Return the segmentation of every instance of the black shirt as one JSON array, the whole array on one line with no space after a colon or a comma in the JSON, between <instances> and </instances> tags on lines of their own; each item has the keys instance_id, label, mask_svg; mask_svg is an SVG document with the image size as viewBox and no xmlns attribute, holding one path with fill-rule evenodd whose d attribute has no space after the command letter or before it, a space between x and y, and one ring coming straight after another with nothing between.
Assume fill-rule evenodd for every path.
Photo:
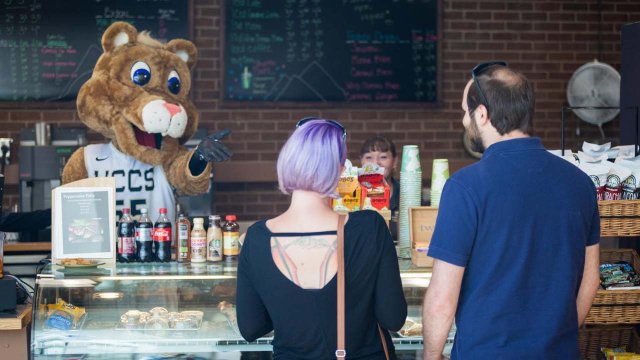
<instances>
[{"instance_id":1,"label":"black shirt","mask_svg":"<svg viewBox=\"0 0 640 360\"><path fill-rule=\"evenodd\" d=\"M249 228L239 259L237 291L237 314L239 328L243 337L248 341L253 341L274 329L274 359L334 359L337 341L336 318L336 276L320 289L304 289L299 287L282 274L274 262L271 253L270 241L272 236L306 236L335 234L335 231L315 233L272 233L266 226L264 221L260 221ZM348 359L385 359L377 324L388 330L397 331L403 326L408 311L402 288L396 252L387 227L381 216L372 210L351 213L345 227L346 350ZM393 346L387 332L386 339L393 360Z\"/></svg>"}]
</instances>

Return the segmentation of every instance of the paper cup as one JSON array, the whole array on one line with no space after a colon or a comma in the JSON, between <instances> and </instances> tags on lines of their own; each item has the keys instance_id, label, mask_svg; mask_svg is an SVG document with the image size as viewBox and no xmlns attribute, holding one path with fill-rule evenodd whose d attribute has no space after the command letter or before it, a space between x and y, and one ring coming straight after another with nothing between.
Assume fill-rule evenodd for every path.
<instances>
[{"instance_id":1,"label":"paper cup","mask_svg":"<svg viewBox=\"0 0 640 360\"><path fill-rule=\"evenodd\" d=\"M449 177L449 167L447 159L434 159L433 161L431 189L432 192L441 193L444 187L445 182Z\"/></svg>"},{"instance_id":2,"label":"paper cup","mask_svg":"<svg viewBox=\"0 0 640 360\"><path fill-rule=\"evenodd\" d=\"M401 167L401 172L420 172L421 170L420 159L419 154L419 150L417 145L405 145L403 147Z\"/></svg>"}]
</instances>

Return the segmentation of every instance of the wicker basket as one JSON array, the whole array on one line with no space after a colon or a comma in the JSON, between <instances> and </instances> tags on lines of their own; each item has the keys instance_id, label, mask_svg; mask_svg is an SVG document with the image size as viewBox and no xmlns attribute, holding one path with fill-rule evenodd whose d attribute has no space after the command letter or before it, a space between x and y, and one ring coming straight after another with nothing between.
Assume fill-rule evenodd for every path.
<instances>
[{"instance_id":1,"label":"wicker basket","mask_svg":"<svg viewBox=\"0 0 640 360\"><path fill-rule=\"evenodd\" d=\"M601 222L601 236L640 236L640 200L605 200L598 202Z\"/></svg>"},{"instance_id":2,"label":"wicker basket","mask_svg":"<svg viewBox=\"0 0 640 360\"><path fill-rule=\"evenodd\" d=\"M640 290L598 290L591 309L586 320L586 324L635 324L640 323ZM614 263L620 261L624 261L630 263L636 272L640 274L640 258L634 249L604 249L600 251L600 263Z\"/></svg>"},{"instance_id":3,"label":"wicker basket","mask_svg":"<svg viewBox=\"0 0 640 360\"><path fill-rule=\"evenodd\" d=\"M615 326L600 326L581 329L579 335L579 347L583 359L590 360L598 360L602 359L601 348L606 348L625 347L627 351L640 353L640 338L634 328L630 326L621 327Z\"/></svg>"}]
</instances>

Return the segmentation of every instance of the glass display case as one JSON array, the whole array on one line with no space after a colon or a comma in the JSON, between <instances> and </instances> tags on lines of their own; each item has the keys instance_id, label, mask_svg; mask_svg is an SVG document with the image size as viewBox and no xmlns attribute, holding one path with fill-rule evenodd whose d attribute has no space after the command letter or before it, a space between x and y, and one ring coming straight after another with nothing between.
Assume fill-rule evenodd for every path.
<instances>
[{"instance_id":1,"label":"glass display case","mask_svg":"<svg viewBox=\"0 0 640 360\"><path fill-rule=\"evenodd\" d=\"M272 334L253 342L247 342L240 336L235 319L236 262L226 262L201 264L175 263L119 264L113 268L83 266L63 267L51 264L36 279L31 346L31 358L134 359L174 358L197 359L270 359ZM423 269L413 268L410 261L401 260L400 264L405 295L409 305L408 318L419 324L421 320L421 304L431 274ZM397 354L403 359L421 358L422 335L404 335L393 333Z\"/></svg>"}]
</instances>

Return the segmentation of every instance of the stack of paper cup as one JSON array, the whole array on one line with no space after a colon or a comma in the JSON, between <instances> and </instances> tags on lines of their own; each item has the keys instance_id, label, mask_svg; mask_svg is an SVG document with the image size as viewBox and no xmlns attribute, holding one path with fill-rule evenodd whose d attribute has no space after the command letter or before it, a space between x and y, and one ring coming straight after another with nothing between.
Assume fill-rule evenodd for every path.
<instances>
[{"instance_id":1,"label":"stack of paper cup","mask_svg":"<svg viewBox=\"0 0 640 360\"><path fill-rule=\"evenodd\" d=\"M432 207L438 207L440 200L443 188L446 181L449 177L449 168L447 159L434 159L433 162L431 184L430 201Z\"/></svg>"},{"instance_id":2,"label":"stack of paper cup","mask_svg":"<svg viewBox=\"0 0 640 360\"><path fill-rule=\"evenodd\" d=\"M401 257L410 257L411 243L410 235L409 208L421 205L422 183L422 175L418 145L407 145L403 147L401 168L400 173L400 194L398 236L398 255Z\"/></svg>"}]
</instances>

